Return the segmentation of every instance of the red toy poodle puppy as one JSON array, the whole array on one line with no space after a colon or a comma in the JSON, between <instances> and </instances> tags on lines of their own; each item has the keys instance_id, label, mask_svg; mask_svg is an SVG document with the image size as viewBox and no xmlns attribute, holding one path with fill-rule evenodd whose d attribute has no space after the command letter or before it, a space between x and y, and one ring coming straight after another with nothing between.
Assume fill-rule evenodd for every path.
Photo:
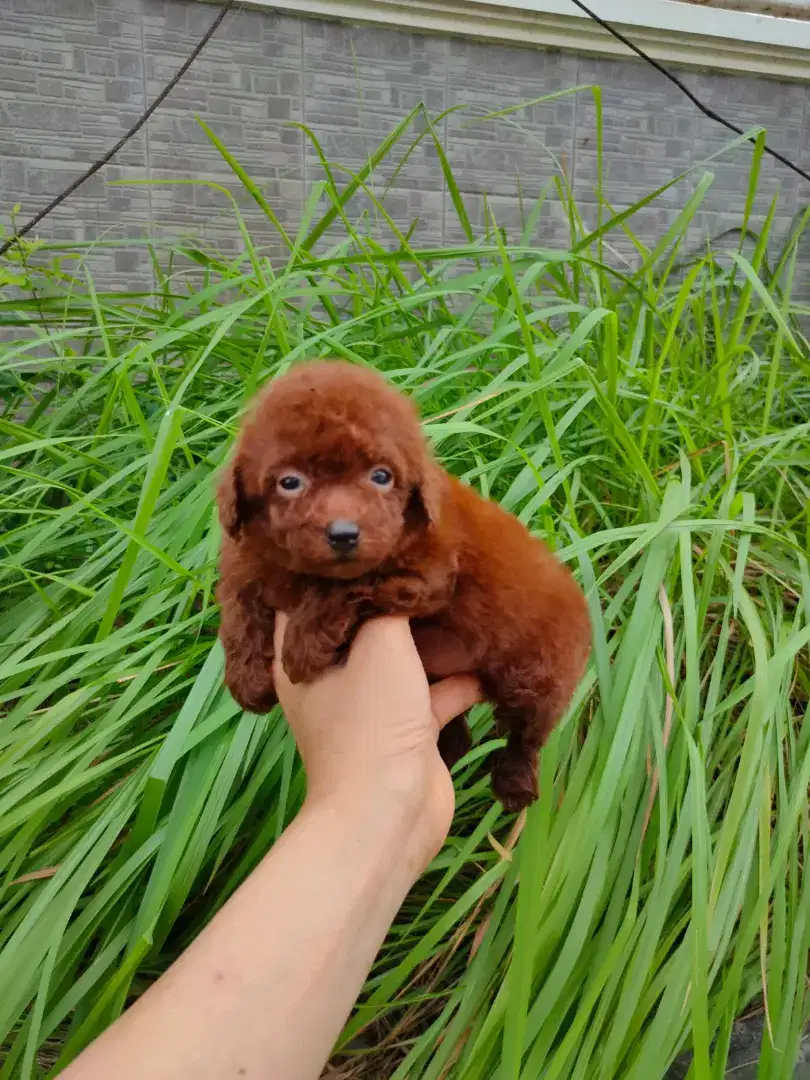
<instances>
[{"instance_id":1,"label":"red toy poodle puppy","mask_svg":"<svg viewBox=\"0 0 810 1080\"><path fill-rule=\"evenodd\" d=\"M272 382L259 396L244 425L218 493L223 538L219 598L227 687L244 708L262 714L276 702L272 674L275 611L289 613L282 663L292 682L311 680L336 661L363 620L378 614L404 613L410 617L413 636L429 678L474 671L493 702L498 730L508 738L493 767L493 790L507 810L518 810L537 798L537 752L566 707L585 668L590 646L590 625L584 596L567 569L513 517L446 473L430 458L413 404L372 370L340 362L305 363ZM439 745L448 766L470 748L470 730L462 716L442 731Z\"/></svg>"}]
</instances>

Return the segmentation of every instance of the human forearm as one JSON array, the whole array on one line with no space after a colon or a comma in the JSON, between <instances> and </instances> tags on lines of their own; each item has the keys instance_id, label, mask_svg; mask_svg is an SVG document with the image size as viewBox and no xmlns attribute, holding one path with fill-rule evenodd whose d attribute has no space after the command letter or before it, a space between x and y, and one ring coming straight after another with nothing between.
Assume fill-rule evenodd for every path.
<instances>
[{"instance_id":1,"label":"human forearm","mask_svg":"<svg viewBox=\"0 0 810 1080\"><path fill-rule=\"evenodd\" d=\"M156 1080L219 1080L231 1076L299 1080L317 1077L361 987L385 933L424 860L404 814L378 812L359 801L308 804L269 855L169 972L67 1072L70 1080L89 1080L114 1075L121 1080L149 1075Z\"/></svg>"},{"instance_id":2,"label":"human forearm","mask_svg":"<svg viewBox=\"0 0 810 1080\"><path fill-rule=\"evenodd\" d=\"M392 920L410 885L440 847L453 813L453 784L435 746L441 726L481 699L477 680L459 675L429 687L406 621L386 619L361 627L346 662L313 683L293 687L279 663L274 667L275 683L306 767L309 796L304 809L261 864L172 968L67 1071L68 1080L227 1080L232 1077L254 1080L316 1080ZM282 652L284 616L279 617L275 656Z\"/></svg>"}]
</instances>

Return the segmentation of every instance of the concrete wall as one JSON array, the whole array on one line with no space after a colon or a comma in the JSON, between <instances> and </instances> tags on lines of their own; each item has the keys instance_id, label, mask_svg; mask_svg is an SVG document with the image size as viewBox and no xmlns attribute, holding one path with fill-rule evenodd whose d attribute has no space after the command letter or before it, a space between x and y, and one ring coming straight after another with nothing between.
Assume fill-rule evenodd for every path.
<instances>
[{"instance_id":1,"label":"concrete wall","mask_svg":"<svg viewBox=\"0 0 810 1080\"><path fill-rule=\"evenodd\" d=\"M208 179L239 186L193 118L201 115L265 191L281 220L294 230L310 183L321 174L314 150L291 120L311 126L331 159L358 170L385 134L421 99L433 114L463 103L473 110L449 115L438 126L475 225L483 225L485 193L500 223L512 229L521 221L521 198L529 204L561 163L571 176L582 213L595 223L596 150L593 100L588 92L525 108L508 120L481 122L475 116L564 88L595 82L603 88L607 191L618 210L727 143L727 132L700 115L679 91L640 62L607 60L299 19L237 8L165 105L116 160L41 226L40 235L69 241L194 233L232 250L236 236L223 195L207 188L186 186L112 187L105 181ZM15 202L27 218L116 140L177 70L216 13L211 6L191 0L0 0L0 214L6 221ZM741 125L765 124L773 144L810 168L807 85L687 72L689 86ZM425 141L400 173L385 202L401 224L420 218L418 237L425 245L458 239L461 235L435 152ZM693 237L698 244L701 227L714 235L739 222L751 151L742 147L712 168L718 174ZM778 191L777 232L783 234L810 191L796 175L769 159L764 164L757 211ZM93 263L108 288L148 281L146 255L133 249L97 252ZM697 181L692 176L638 215L634 227L649 241L665 229ZM550 206L538 232L545 238L565 243L566 227L560 211ZM251 201L241 199L259 241L274 245L272 233ZM387 164L374 181L381 193L392 168ZM617 236L617 247L629 255L630 247Z\"/></svg>"}]
</instances>

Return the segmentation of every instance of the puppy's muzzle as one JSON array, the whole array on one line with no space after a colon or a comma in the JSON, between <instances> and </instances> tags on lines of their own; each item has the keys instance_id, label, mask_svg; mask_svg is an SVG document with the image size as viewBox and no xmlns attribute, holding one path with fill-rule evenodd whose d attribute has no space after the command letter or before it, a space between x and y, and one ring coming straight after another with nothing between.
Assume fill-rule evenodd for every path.
<instances>
[{"instance_id":1,"label":"puppy's muzzle","mask_svg":"<svg viewBox=\"0 0 810 1080\"><path fill-rule=\"evenodd\" d=\"M352 554L358 544L361 533L360 527L356 523L338 518L327 526L325 532L328 543L337 556L345 558Z\"/></svg>"}]
</instances>

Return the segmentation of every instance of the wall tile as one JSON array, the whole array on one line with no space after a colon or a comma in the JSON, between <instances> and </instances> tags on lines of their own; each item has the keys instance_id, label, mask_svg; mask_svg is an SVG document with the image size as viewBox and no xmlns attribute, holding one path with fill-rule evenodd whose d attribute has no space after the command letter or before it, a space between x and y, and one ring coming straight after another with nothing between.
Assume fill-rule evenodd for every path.
<instances>
[{"instance_id":1,"label":"wall tile","mask_svg":"<svg viewBox=\"0 0 810 1080\"><path fill-rule=\"evenodd\" d=\"M144 235L192 237L236 255L241 246L227 197L204 182L223 184L236 196L257 244L272 256L284 258L280 237L199 127L195 115L203 117L263 191L285 228L294 233L310 186L325 175L315 147L296 124L308 125L331 165L338 187L346 184L409 110L422 103L433 118L452 109L437 125L476 234L484 235L490 210L512 238L519 236L536 198L548 193L533 242L568 246L568 221L551 182L562 172L571 183L587 229L597 225L596 108L589 89L543 101L535 100L578 85L602 86L605 196L618 211L692 167L687 177L637 213L630 226L641 240L651 244L671 222L707 167L715 177L688 234L695 244L738 221L748 186L751 146L723 150L733 136L699 113L678 89L639 62L586 57L288 17L237 7L157 114L108 167L41 225L41 234L71 241ZM0 0L0 221L17 202L31 215L119 137L180 67L215 15L215 7L186 0ZM425 246L460 240L463 233L446 189L439 158L421 116L345 208L350 220L363 220L382 244L398 243L386 214L403 230L417 221L414 244ZM686 73L687 84L740 127L767 124L769 142L810 167L807 87L758 78ZM773 196L778 199L774 238L808 202L810 188L782 165L764 160L752 224L759 225ZM96 250L110 287L147 286L151 276L144 251L109 257ZM617 229L606 238L614 259L631 263L639 257L627 235ZM158 181L157 186L110 187L110 179ZM339 222L322 240L325 245L345 236ZM520 105L497 121L484 115Z\"/></svg>"}]
</instances>

